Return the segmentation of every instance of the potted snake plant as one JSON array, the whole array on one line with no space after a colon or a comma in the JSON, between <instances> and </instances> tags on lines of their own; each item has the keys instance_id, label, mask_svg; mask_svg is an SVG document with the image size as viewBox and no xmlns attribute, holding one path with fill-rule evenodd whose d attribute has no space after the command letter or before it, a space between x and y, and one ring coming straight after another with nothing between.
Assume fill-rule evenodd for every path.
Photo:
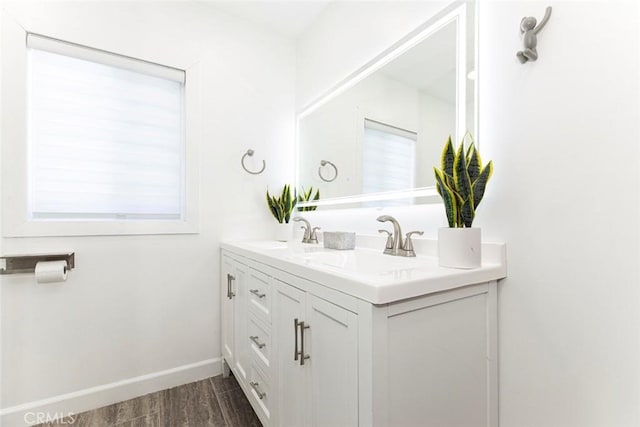
<instances>
[{"instance_id":1,"label":"potted snake plant","mask_svg":"<svg viewBox=\"0 0 640 427\"><path fill-rule=\"evenodd\" d=\"M472 138L466 149L464 142L468 133L455 151L450 136L444 147L441 158L441 169L434 167L436 182L436 188L443 201L449 227L440 229L438 235L439 262L441 266L456 268L476 268L481 266L481 228L472 227L476 210L483 198L487 184L493 173L493 164L491 160L484 166Z\"/></svg>"},{"instance_id":2,"label":"potted snake plant","mask_svg":"<svg viewBox=\"0 0 640 427\"><path fill-rule=\"evenodd\" d=\"M289 184L284 186L279 196L274 195L270 195L267 188L266 196L267 204L274 218L278 221L278 225L276 227L276 240L281 241L288 241L292 235L292 227L289 223L292 213L297 202L296 194L292 194Z\"/></svg>"}]
</instances>

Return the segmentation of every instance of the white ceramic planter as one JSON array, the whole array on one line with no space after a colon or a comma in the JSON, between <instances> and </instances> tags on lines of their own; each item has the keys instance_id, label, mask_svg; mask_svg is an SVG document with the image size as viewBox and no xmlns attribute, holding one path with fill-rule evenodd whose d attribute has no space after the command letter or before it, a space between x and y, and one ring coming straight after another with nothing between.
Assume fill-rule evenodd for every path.
<instances>
[{"instance_id":1,"label":"white ceramic planter","mask_svg":"<svg viewBox=\"0 0 640 427\"><path fill-rule=\"evenodd\" d=\"M440 228L438 235L438 243L439 265L444 267L466 269L477 268L481 266L481 228Z\"/></svg>"},{"instance_id":2,"label":"white ceramic planter","mask_svg":"<svg viewBox=\"0 0 640 427\"><path fill-rule=\"evenodd\" d=\"M291 223L277 223L275 226L275 241L287 242L291 240L293 232L293 228Z\"/></svg>"}]
</instances>

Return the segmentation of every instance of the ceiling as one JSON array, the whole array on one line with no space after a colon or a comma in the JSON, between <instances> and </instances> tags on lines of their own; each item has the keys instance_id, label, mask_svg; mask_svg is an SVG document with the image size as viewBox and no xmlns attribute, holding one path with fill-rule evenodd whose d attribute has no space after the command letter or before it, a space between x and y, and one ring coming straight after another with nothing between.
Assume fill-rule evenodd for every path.
<instances>
[{"instance_id":1,"label":"ceiling","mask_svg":"<svg viewBox=\"0 0 640 427\"><path fill-rule=\"evenodd\" d=\"M259 25L286 37L296 38L307 28L311 25L332 0L264 1L253 1L235 0L221 1L215 0L211 5L228 13Z\"/></svg>"}]
</instances>

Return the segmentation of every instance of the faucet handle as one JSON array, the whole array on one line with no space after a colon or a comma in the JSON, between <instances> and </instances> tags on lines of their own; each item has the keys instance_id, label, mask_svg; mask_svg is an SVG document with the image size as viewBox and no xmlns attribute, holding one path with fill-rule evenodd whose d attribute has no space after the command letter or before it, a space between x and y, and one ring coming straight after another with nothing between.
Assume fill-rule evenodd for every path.
<instances>
[{"instance_id":1,"label":"faucet handle","mask_svg":"<svg viewBox=\"0 0 640 427\"><path fill-rule=\"evenodd\" d=\"M393 249L393 237L392 233L387 230L381 229L377 231L380 233L386 233L387 235L387 241L385 247L385 249Z\"/></svg>"},{"instance_id":2,"label":"faucet handle","mask_svg":"<svg viewBox=\"0 0 640 427\"><path fill-rule=\"evenodd\" d=\"M425 234L421 231L413 231L406 234L406 237L403 248L403 249L407 255L404 256L415 257L415 252L413 247L413 243L411 237L411 235L416 234L421 235Z\"/></svg>"},{"instance_id":3,"label":"faucet handle","mask_svg":"<svg viewBox=\"0 0 640 427\"><path fill-rule=\"evenodd\" d=\"M318 240L316 231L322 229L319 227L313 227L311 231L310 237L309 240L314 243L318 243Z\"/></svg>"}]
</instances>

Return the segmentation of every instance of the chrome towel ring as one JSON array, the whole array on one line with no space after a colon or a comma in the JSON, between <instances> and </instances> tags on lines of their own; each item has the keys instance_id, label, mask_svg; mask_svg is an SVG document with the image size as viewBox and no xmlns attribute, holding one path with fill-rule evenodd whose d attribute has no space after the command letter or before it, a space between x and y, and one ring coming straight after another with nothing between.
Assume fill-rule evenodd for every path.
<instances>
[{"instance_id":1,"label":"chrome towel ring","mask_svg":"<svg viewBox=\"0 0 640 427\"><path fill-rule=\"evenodd\" d=\"M338 174L338 170L334 163L331 162L326 160L321 160L320 162L320 166L318 169L318 174L323 181L327 182L331 182L335 180L337 178ZM327 166L325 165L330 165L334 170L334 176L331 178L325 178L322 174L322 167Z\"/></svg>"},{"instance_id":2,"label":"chrome towel ring","mask_svg":"<svg viewBox=\"0 0 640 427\"><path fill-rule=\"evenodd\" d=\"M254 155L254 150L252 149L248 149L246 153L242 156L241 160L241 164L243 168L247 173L255 175L261 174L265 169L266 167L266 163L264 159L262 161L263 164L261 169L258 171L252 171L247 168L244 163L246 156L250 156L250 157Z\"/></svg>"}]
</instances>

